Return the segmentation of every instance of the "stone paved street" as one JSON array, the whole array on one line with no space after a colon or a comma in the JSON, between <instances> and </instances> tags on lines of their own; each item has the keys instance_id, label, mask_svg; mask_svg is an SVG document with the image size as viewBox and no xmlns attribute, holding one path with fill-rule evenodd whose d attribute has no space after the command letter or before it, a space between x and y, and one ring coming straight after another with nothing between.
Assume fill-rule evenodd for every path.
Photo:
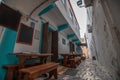
<instances>
[{"instance_id":1,"label":"stone paved street","mask_svg":"<svg viewBox=\"0 0 120 80\"><path fill-rule=\"evenodd\" d=\"M75 69L71 69L69 70L65 73L63 74L65 75L59 76L59 80L113 80L109 74L108 75L107 71L104 70L106 69L101 69L98 65L97 67L97 62L95 61L89 60L85 60L87 61L82 61L82 63Z\"/></svg>"},{"instance_id":2,"label":"stone paved street","mask_svg":"<svg viewBox=\"0 0 120 80\"><path fill-rule=\"evenodd\" d=\"M82 61L82 63L75 69L68 69L62 76L61 74L57 80L113 80L112 77L108 74L109 73L104 70L106 69L101 69L100 66L97 66L97 62L96 61L88 60L84 60L86 61ZM37 80L41 80L43 79L39 79ZM55 79L50 79L53 80Z\"/></svg>"}]
</instances>

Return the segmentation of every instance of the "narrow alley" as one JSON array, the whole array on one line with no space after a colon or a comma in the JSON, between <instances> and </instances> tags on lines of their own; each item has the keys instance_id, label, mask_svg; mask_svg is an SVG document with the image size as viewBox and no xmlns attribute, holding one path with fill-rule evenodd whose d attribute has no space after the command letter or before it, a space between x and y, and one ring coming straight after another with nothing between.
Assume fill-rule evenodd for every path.
<instances>
[{"instance_id":1,"label":"narrow alley","mask_svg":"<svg viewBox=\"0 0 120 80\"><path fill-rule=\"evenodd\" d=\"M0 80L120 80L120 19L120 0L0 0Z\"/></svg>"},{"instance_id":2,"label":"narrow alley","mask_svg":"<svg viewBox=\"0 0 120 80\"><path fill-rule=\"evenodd\" d=\"M72 69L74 68L69 68L66 72L58 76L58 79L49 79L52 80L113 80L112 75L109 74L103 66L100 66L96 60L88 59L87 60L80 62L82 63L78 66L76 67L78 68ZM44 77L42 77L35 80L49 80L44 78Z\"/></svg>"},{"instance_id":3,"label":"narrow alley","mask_svg":"<svg viewBox=\"0 0 120 80\"><path fill-rule=\"evenodd\" d=\"M71 79L74 80L113 80L110 75L106 70L105 72L105 69L98 64L97 61L94 61L89 59L84 61L75 69L78 70L77 75L76 73L75 78ZM70 80L70 79L71 78L67 79Z\"/></svg>"}]
</instances>

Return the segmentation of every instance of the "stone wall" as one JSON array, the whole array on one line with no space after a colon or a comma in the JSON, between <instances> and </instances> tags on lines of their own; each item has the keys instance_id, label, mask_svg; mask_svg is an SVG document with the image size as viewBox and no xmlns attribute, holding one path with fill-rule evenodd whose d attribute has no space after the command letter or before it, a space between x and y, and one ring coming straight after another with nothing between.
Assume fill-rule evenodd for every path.
<instances>
[{"instance_id":1,"label":"stone wall","mask_svg":"<svg viewBox=\"0 0 120 80\"><path fill-rule=\"evenodd\" d=\"M120 30L119 24L120 26L119 19L119 13L120 11L117 9L119 9L119 5L118 4L120 1L118 0L112 1L114 0L96 0L94 1L93 10L93 36L92 40L95 42L93 44L91 40L91 43L89 45L94 45L96 50L96 57L99 63L106 68L113 78L115 80L119 80L120 74L120 68L119 64L120 66L119 60L120 62L119 55L120 57L119 51L120 53L119 47L120 49L119 45L120 47L119 40L120 42L119 35L119 28ZM91 50L92 55L94 55L94 51ZM90 46L91 49L92 46Z\"/></svg>"}]
</instances>

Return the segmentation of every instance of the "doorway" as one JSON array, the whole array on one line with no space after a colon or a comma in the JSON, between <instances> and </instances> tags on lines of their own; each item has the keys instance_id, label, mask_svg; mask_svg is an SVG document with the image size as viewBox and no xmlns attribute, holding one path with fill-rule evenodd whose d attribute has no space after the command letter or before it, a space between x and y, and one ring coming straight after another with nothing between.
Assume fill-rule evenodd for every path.
<instances>
[{"instance_id":1,"label":"doorway","mask_svg":"<svg viewBox=\"0 0 120 80\"><path fill-rule=\"evenodd\" d=\"M52 53L53 55L51 59L53 62L57 62L58 60L58 31L54 31L53 29L52 32L49 28L49 24L47 21L46 24L45 22L43 26L42 39L42 48L41 52L44 53Z\"/></svg>"}]
</instances>

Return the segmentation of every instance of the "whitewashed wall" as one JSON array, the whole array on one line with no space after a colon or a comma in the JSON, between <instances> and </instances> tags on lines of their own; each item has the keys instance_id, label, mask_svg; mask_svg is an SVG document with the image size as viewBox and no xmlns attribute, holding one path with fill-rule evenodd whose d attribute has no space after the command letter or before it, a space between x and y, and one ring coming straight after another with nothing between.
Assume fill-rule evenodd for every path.
<instances>
[{"instance_id":1,"label":"whitewashed wall","mask_svg":"<svg viewBox=\"0 0 120 80\"><path fill-rule=\"evenodd\" d=\"M39 43L40 41L34 38L35 34L35 30L41 31L41 21L40 20L37 22L35 22L34 34L33 35L33 40L32 45L29 45L18 43L15 44L14 52L38 52L39 50ZM33 22L35 21L30 20L26 21L23 19L22 18L21 23L23 23L28 26L30 26L30 22L32 21ZM37 19L37 18L36 17L36 19Z\"/></svg>"},{"instance_id":2,"label":"whitewashed wall","mask_svg":"<svg viewBox=\"0 0 120 80\"><path fill-rule=\"evenodd\" d=\"M113 79L114 80L119 80L118 76L120 76L120 67L119 60L120 60L119 56L120 56L119 54L120 50L118 49L119 41L118 42L119 37L117 36L119 36L119 32L117 28L118 26L119 28L119 24L116 23L119 22L119 13L118 15L119 10L117 10L118 8L120 6L116 5L120 2L119 1L115 3L115 1L110 0L112 4L110 5L109 6L113 6L114 7L110 8L111 9L113 9L117 12L113 13L114 11L110 10L113 12L106 12L109 10L108 4L103 5L103 2L99 1L101 0L97 0L94 2L93 19L93 34L95 42L95 45L97 53L98 58L97 59L101 65L105 67L105 68L109 73ZM109 20L112 18L116 18L111 21ZM113 5L112 1L113 2L114 2L114 5ZM112 22L114 22L115 21L114 25ZM117 26L117 27L115 26L116 24ZM93 53L92 50L91 52ZM116 6L117 8L115 8ZM115 16L112 16L113 15Z\"/></svg>"},{"instance_id":3,"label":"whitewashed wall","mask_svg":"<svg viewBox=\"0 0 120 80\"><path fill-rule=\"evenodd\" d=\"M69 42L67 38L60 33L59 32L59 36L58 40L59 38L58 43L58 52L61 53L70 53L69 46ZM64 38L66 42L65 46L62 42L63 37Z\"/></svg>"},{"instance_id":4,"label":"whitewashed wall","mask_svg":"<svg viewBox=\"0 0 120 80\"><path fill-rule=\"evenodd\" d=\"M60 0L56 2L56 4L58 8L61 12L66 20L69 24L72 29L77 36L79 40L80 38L80 33L78 29L79 28L75 29L77 28L75 27L79 27L78 23L77 26L70 17L69 14L68 10L70 9L70 5L69 5L67 0L66 0L67 4L68 5L64 5L61 1L62 0ZM66 7L65 6L67 6L67 10Z\"/></svg>"},{"instance_id":5,"label":"whitewashed wall","mask_svg":"<svg viewBox=\"0 0 120 80\"><path fill-rule=\"evenodd\" d=\"M15 44L14 52L38 52L39 50L40 41L35 39L34 38L34 33L33 36L33 40L32 45L29 45L18 43ZM14 1L11 1L5 0L7 5L8 5L12 8L16 10L19 10L23 15L24 16L21 20L21 23L23 23L28 26L30 26L30 22L33 21L29 19L27 22L24 17L26 17L27 15L28 14L29 14L27 9L25 8L18 7ZM61 53L69 53L70 52L69 47L69 42L66 37L67 36L63 36L63 35L59 33L59 37L58 46L59 44L58 49L59 47L58 52ZM35 16L37 17L32 16L33 19L38 20L38 22L35 22L35 30L33 31L37 30L41 31L41 21L37 15ZM45 16L46 22L49 22L51 26L52 25L55 29L56 30L58 29L56 27L59 25L56 25L54 21L52 21L49 17ZM73 27L74 27L72 20L71 22L69 17L67 13L65 13L64 16L65 18L68 18L68 20L67 20L69 24ZM62 39L63 37L66 41L66 45L62 44ZM62 9L62 6L58 6L61 7ZM67 17L65 17L66 16L67 14ZM62 10L61 12L63 12ZM22 4L21 5L22 7Z\"/></svg>"}]
</instances>

